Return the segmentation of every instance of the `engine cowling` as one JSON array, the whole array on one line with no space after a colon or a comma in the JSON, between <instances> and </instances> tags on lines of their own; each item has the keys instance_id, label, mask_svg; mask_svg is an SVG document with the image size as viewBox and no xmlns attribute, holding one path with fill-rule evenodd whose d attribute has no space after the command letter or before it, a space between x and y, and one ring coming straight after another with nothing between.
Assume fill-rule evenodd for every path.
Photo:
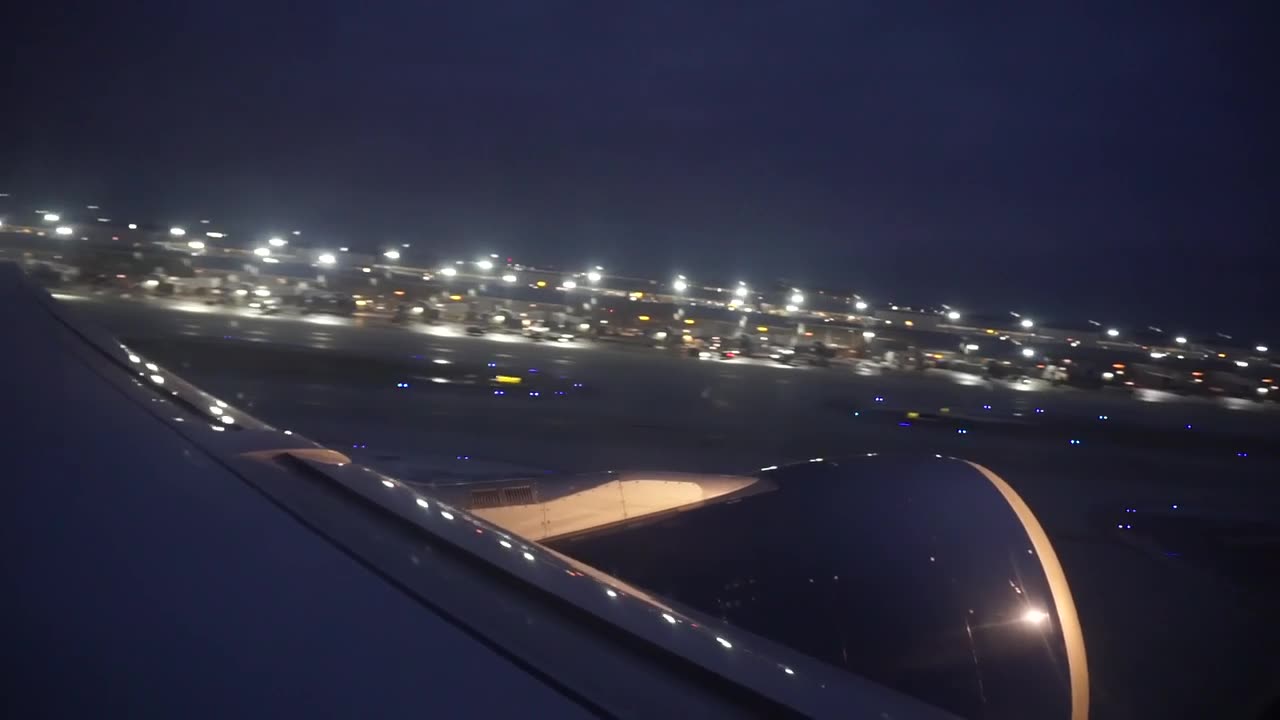
<instances>
[{"instance_id":1,"label":"engine cowling","mask_svg":"<svg viewBox=\"0 0 1280 720\"><path fill-rule=\"evenodd\" d=\"M1088 677L1083 636L1067 581L1047 535L1022 499L996 474L972 462L936 456L909 458L868 454L837 460L817 460L764 471L758 491L642 523L552 541L553 547L629 582L966 717L1001 718L1076 718L1088 716Z\"/></svg>"}]
</instances>

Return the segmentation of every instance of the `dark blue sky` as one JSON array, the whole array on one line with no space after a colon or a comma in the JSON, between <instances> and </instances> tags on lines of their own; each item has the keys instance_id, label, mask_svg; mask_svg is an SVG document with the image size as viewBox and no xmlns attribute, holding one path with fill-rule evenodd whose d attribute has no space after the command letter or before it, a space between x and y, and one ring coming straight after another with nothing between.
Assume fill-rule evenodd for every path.
<instances>
[{"instance_id":1,"label":"dark blue sky","mask_svg":"<svg viewBox=\"0 0 1280 720\"><path fill-rule=\"evenodd\" d=\"M1280 276L1279 63L1272 46L1276 14L1266 3L1100 3L724 2L606 3L529 0L460 3L139 2L40 5L5 29L12 70L5 92L0 189L45 204L84 200L173 223L212 216L239 230L304 229L308 238L358 245L409 241L447 255L473 249L568 266L598 263L639 273L763 281L782 275L803 286L850 287L879 298L1090 317L1123 323L1183 321L1205 330L1255 324L1276 328L1267 285Z\"/></svg>"}]
</instances>

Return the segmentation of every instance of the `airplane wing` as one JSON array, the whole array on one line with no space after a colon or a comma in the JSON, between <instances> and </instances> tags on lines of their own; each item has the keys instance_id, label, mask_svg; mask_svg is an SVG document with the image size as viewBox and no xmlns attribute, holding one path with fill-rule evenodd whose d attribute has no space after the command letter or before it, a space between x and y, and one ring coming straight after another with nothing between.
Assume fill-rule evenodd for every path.
<instances>
[{"instance_id":1,"label":"airplane wing","mask_svg":"<svg viewBox=\"0 0 1280 720\"><path fill-rule=\"evenodd\" d=\"M569 532L540 532L523 518L485 511L518 505L526 496L498 491L499 503L475 502L471 490L440 488L439 496L354 464L343 455L260 421L82 322L8 264L0 264L0 319L9 334L4 360L7 515L4 527L8 688L4 702L9 717L162 716L387 716L411 713L481 716L776 716L929 718L950 716L934 706L618 579L538 542L621 524L606 504L559 502ZM643 477L620 480L648 503L647 517L750 495L762 479ZM662 482L680 492L664 495Z\"/></svg>"}]
</instances>

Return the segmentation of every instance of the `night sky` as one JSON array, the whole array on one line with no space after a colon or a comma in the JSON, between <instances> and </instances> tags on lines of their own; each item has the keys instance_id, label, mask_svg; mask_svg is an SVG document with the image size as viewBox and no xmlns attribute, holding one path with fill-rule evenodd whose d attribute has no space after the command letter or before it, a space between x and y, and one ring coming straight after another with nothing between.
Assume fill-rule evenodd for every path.
<instances>
[{"instance_id":1,"label":"night sky","mask_svg":"<svg viewBox=\"0 0 1280 720\"><path fill-rule=\"evenodd\" d=\"M370 248L396 241L437 258L492 252L578 270L590 265L666 279L675 272L714 282L784 278L798 286L855 289L875 298L1118 322L1266 332L1278 326L1267 284L1280 276L1280 71L1272 3L698 2L266 2L139 2L30 6L3 28L8 53L0 150L0 188L11 207L100 205L107 211L187 224L209 216L242 237L302 227L307 241Z\"/></svg>"}]
</instances>

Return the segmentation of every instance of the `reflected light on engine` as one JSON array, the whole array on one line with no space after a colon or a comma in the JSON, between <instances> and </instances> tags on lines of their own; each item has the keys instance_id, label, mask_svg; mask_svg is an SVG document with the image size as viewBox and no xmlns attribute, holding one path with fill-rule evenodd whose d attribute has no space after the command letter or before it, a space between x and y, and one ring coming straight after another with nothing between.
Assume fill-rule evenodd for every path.
<instances>
[{"instance_id":1,"label":"reflected light on engine","mask_svg":"<svg viewBox=\"0 0 1280 720\"><path fill-rule=\"evenodd\" d=\"M721 644L724 648L730 649L734 646L727 640L721 637L716 637L717 642Z\"/></svg>"},{"instance_id":2,"label":"reflected light on engine","mask_svg":"<svg viewBox=\"0 0 1280 720\"><path fill-rule=\"evenodd\" d=\"M420 507L427 509L429 508L429 502L422 498L417 498L415 502Z\"/></svg>"},{"instance_id":3,"label":"reflected light on engine","mask_svg":"<svg viewBox=\"0 0 1280 720\"><path fill-rule=\"evenodd\" d=\"M388 480L383 480L382 483L385 486L389 488L393 488L396 486L395 485L392 481Z\"/></svg>"},{"instance_id":4,"label":"reflected light on engine","mask_svg":"<svg viewBox=\"0 0 1280 720\"><path fill-rule=\"evenodd\" d=\"M1032 609L1025 612L1022 617L1022 621L1032 624L1038 625L1043 623L1049 618L1049 614L1041 610L1036 609Z\"/></svg>"},{"instance_id":5,"label":"reflected light on engine","mask_svg":"<svg viewBox=\"0 0 1280 720\"><path fill-rule=\"evenodd\" d=\"M670 624L676 624L677 622L675 617L668 613L662 613L662 617Z\"/></svg>"}]
</instances>

